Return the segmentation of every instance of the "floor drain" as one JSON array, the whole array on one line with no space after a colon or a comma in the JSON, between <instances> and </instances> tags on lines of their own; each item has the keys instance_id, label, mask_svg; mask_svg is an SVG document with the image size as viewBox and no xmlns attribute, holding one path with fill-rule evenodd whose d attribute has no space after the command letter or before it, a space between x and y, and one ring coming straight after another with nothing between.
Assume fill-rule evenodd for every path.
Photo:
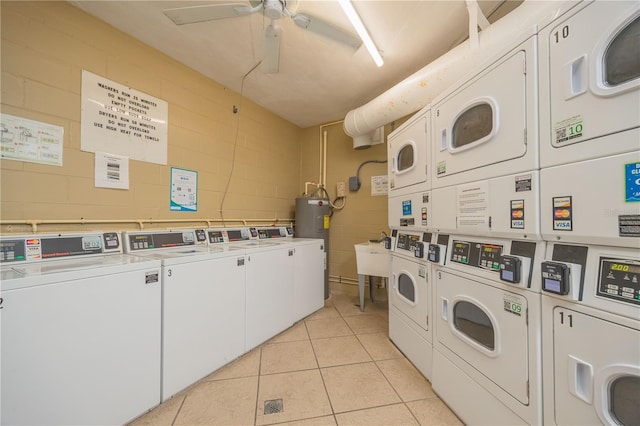
<instances>
[{"instance_id":1,"label":"floor drain","mask_svg":"<svg viewBox=\"0 0 640 426\"><path fill-rule=\"evenodd\" d=\"M264 406L264 413L265 415L270 414L279 413L283 412L283 403L282 399L276 399L274 400L269 400L265 401Z\"/></svg>"}]
</instances>

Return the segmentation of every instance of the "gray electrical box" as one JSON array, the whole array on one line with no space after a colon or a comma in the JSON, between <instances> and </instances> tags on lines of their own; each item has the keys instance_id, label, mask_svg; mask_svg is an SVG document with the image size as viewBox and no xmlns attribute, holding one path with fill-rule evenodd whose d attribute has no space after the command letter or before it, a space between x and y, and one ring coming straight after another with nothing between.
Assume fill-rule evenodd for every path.
<instances>
[{"instance_id":1,"label":"gray electrical box","mask_svg":"<svg viewBox=\"0 0 640 426\"><path fill-rule=\"evenodd\" d=\"M324 198L314 197L300 197L296 198L295 229L294 237L305 238L316 238L324 240L324 248L326 259L326 264L324 282L324 289L325 299L329 298L328 267L328 256L329 234L328 224L329 208L329 200Z\"/></svg>"},{"instance_id":2,"label":"gray electrical box","mask_svg":"<svg viewBox=\"0 0 640 426\"><path fill-rule=\"evenodd\" d=\"M359 190L360 188L360 184L359 180L357 176L353 176L349 178L349 190L354 192Z\"/></svg>"}]
</instances>

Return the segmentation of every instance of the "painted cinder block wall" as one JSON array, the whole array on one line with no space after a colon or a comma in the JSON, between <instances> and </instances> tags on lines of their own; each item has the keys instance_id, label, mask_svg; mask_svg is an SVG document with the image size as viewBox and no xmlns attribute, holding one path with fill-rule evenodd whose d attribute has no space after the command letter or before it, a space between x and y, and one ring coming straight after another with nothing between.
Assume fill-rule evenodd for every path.
<instances>
[{"instance_id":1,"label":"painted cinder block wall","mask_svg":"<svg viewBox=\"0 0 640 426\"><path fill-rule=\"evenodd\" d=\"M294 217L296 197L303 194L305 181L318 181L320 130L318 126L302 129L180 63L65 2L20 2L2 1L0 5L1 27L1 89L0 108L3 113L64 127L63 167L0 159L0 220L14 220L191 219L220 219L220 205L234 164L223 212L225 218L262 219L285 219ZM130 190L95 188L94 183L94 153L80 151L81 79L82 69L169 102L168 165L162 165L130 160ZM347 192L347 208L335 212L331 220L329 275L356 280L356 270L354 244L379 237L381 231L388 231L386 196L371 197L370 176L386 174L386 164L368 164L361 171L362 188L357 192ZM353 150L351 138L345 135L341 123L323 128L328 132L327 161L327 189L334 199L337 183L355 175L359 164L370 159L386 160L386 143L361 151ZM170 167L198 170L198 211L189 213L171 212L169 208ZM39 226L37 231L137 229L137 224L56 224ZM31 232L32 227L21 225L2 225L2 233ZM239 114L233 114L233 105L242 108Z\"/></svg>"}]
</instances>

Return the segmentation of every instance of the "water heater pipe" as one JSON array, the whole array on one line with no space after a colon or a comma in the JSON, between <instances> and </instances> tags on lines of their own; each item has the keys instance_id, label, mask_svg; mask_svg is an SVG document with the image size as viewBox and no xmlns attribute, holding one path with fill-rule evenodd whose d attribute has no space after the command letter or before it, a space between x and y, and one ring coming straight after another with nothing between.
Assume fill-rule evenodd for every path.
<instances>
[{"instance_id":1,"label":"water heater pipe","mask_svg":"<svg viewBox=\"0 0 640 426\"><path fill-rule=\"evenodd\" d=\"M361 138L371 134L374 129L419 110L427 105L437 96L457 81L464 77L471 68L477 70L480 65L489 65L485 62L500 53L505 53L515 45L514 41L523 41L530 36L578 3L580 1L544 1L526 0L519 7L478 34L478 44L474 47L470 38L366 104L348 112L344 120L344 132L354 138ZM468 11L472 13L472 6Z\"/></svg>"},{"instance_id":2,"label":"water heater pipe","mask_svg":"<svg viewBox=\"0 0 640 426\"><path fill-rule=\"evenodd\" d=\"M321 187L326 188L326 178L327 156L327 150L328 132L323 128L330 126L343 123L343 120L326 123L319 126L319 145L320 155L319 168L320 166L319 174L320 174L318 182Z\"/></svg>"}]
</instances>

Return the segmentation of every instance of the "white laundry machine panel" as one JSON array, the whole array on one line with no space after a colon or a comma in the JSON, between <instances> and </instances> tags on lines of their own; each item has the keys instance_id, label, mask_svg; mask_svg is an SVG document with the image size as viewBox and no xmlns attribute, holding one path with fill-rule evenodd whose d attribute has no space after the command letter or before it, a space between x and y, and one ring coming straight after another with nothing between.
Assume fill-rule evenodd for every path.
<instances>
[{"instance_id":1,"label":"white laundry machine panel","mask_svg":"<svg viewBox=\"0 0 640 426\"><path fill-rule=\"evenodd\" d=\"M532 266L544 256L545 242L535 242L450 235L446 266L433 264L433 283L435 290L433 378L433 388L463 421L496 424L517 423L540 424L542 418L540 320L540 272Z\"/></svg>"},{"instance_id":2,"label":"white laundry machine panel","mask_svg":"<svg viewBox=\"0 0 640 426\"><path fill-rule=\"evenodd\" d=\"M550 241L570 242L632 247L640 250L640 151L631 152L559 166L541 169L541 223L543 236ZM607 137L607 139L625 138L631 136L628 131Z\"/></svg>"},{"instance_id":3,"label":"white laundry machine panel","mask_svg":"<svg viewBox=\"0 0 640 426\"><path fill-rule=\"evenodd\" d=\"M640 35L640 4L636 1L595 1L585 2L540 32L541 149L541 167L546 167L637 150L640 137L640 61L638 57L638 39ZM628 130L631 134L625 138L606 138L605 136Z\"/></svg>"},{"instance_id":4,"label":"white laundry machine panel","mask_svg":"<svg viewBox=\"0 0 640 426\"><path fill-rule=\"evenodd\" d=\"M532 240L542 240L540 220L540 172L535 170L526 172L436 189L431 191L431 227L439 232L473 235L484 235L499 238L514 238Z\"/></svg>"},{"instance_id":5,"label":"white laundry machine panel","mask_svg":"<svg viewBox=\"0 0 640 426\"><path fill-rule=\"evenodd\" d=\"M185 388L243 354L245 350L245 257L244 250L228 245L208 246L195 243L206 240L205 232L200 230L178 230L174 231L163 231L133 232L124 234L128 251L133 254L161 260L162 267L162 400L166 400Z\"/></svg>"},{"instance_id":6,"label":"white laundry machine panel","mask_svg":"<svg viewBox=\"0 0 640 426\"><path fill-rule=\"evenodd\" d=\"M324 241L320 239L295 238L294 251L293 306L293 321L296 322L324 307L324 278L325 264Z\"/></svg>"},{"instance_id":7,"label":"white laundry machine panel","mask_svg":"<svg viewBox=\"0 0 640 426\"><path fill-rule=\"evenodd\" d=\"M388 200L388 222L390 228L394 229L421 230L430 229L431 205L429 201L430 195L430 191L420 191L422 192L411 193L403 195L394 194L390 194Z\"/></svg>"},{"instance_id":8,"label":"white laundry machine panel","mask_svg":"<svg viewBox=\"0 0 640 426\"><path fill-rule=\"evenodd\" d=\"M0 242L2 268L0 321L2 338L1 355L1 425L45 424L51 425L125 424L160 403L161 311L160 262L122 254L119 236L114 232L52 235L3 236Z\"/></svg>"},{"instance_id":9,"label":"white laundry machine panel","mask_svg":"<svg viewBox=\"0 0 640 426\"><path fill-rule=\"evenodd\" d=\"M245 349L248 351L288 328L294 323L293 305L294 299L294 249L286 245L263 244L252 248L247 249L246 262L246 318Z\"/></svg>"},{"instance_id":10,"label":"white laundry machine panel","mask_svg":"<svg viewBox=\"0 0 640 426\"><path fill-rule=\"evenodd\" d=\"M431 113L428 105L417 113L388 136L388 159L389 195L428 190L430 186L428 170L429 165L428 158L431 150L429 141Z\"/></svg>"},{"instance_id":11,"label":"white laundry machine panel","mask_svg":"<svg viewBox=\"0 0 640 426\"><path fill-rule=\"evenodd\" d=\"M587 246L571 246L552 243L547 250L547 261L541 265L543 274L542 317L543 328L544 416L546 424L599 424L634 425L640 423L640 406L638 402L640 386L640 255L637 249L591 245ZM572 273L580 277L573 282ZM574 291L572 285L577 285L580 291Z\"/></svg>"},{"instance_id":12,"label":"white laundry machine panel","mask_svg":"<svg viewBox=\"0 0 640 426\"><path fill-rule=\"evenodd\" d=\"M483 179L537 169L539 165L537 142L537 60L536 39L532 33L529 38L464 84L447 92L433 104L433 169L435 173L432 183L432 189Z\"/></svg>"},{"instance_id":13,"label":"white laundry machine panel","mask_svg":"<svg viewBox=\"0 0 640 426\"><path fill-rule=\"evenodd\" d=\"M432 292L430 284L431 265L426 260L426 256L433 237L431 233L393 229L392 234L393 244L390 263L389 310L389 337L394 343L427 379L431 379L432 369L432 336L430 315L432 304Z\"/></svg>"},{"instance_id":14,"label":"white laundry machine panel","mask_svg":"<svg viewBox=\"0 0 640 426\"><path fill-rule=\"evenodd\" d=\"M428 277L430 273L430 265L423 261L421 262L413 261L397 255L391 255L391 285L389 291L389 300L390 304L396 307L399 311L426 331L430 331L429 322L430 307L432 303L431 298L430 286L428 282ZM427 340L431 340L430 334Z\"/></svg>"}]
</instances>

